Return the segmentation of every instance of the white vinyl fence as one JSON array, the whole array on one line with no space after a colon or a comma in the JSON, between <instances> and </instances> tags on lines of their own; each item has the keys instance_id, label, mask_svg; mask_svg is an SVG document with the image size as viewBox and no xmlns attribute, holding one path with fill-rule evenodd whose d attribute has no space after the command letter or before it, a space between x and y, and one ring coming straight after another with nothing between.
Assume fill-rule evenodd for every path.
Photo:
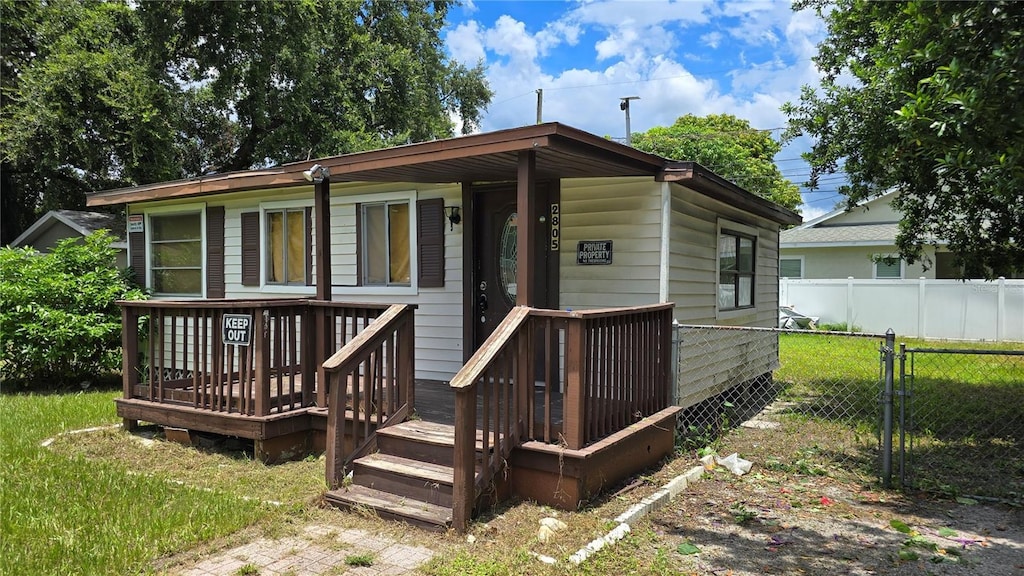
<instances>
[{"instance_id":1,"label":"white vinyl fence","mask_svg":"<svg viewBox=\"0 0 1024 576\"><path fill-rule=\"evenodd\" d=\"M1001 278L995 281L969 280L901 280L843 279L831 280L781 278L780 283L780 304L793 306L799 313L818 318L819 323L846 323L847 327L856 327L865 332L884 332L891 327L900 337L970 340L1024 341L1024 280L1008 280Z\"/></svg>"}]
</instances>

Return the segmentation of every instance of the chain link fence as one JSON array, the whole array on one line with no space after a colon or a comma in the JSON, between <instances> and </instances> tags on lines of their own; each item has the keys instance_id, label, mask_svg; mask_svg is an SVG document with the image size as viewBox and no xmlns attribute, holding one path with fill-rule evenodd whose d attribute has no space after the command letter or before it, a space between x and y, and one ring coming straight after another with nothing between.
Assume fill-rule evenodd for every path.
<instances>
[{"instance_id":1,"label":"chain link fence","mask_svg":"<svg viewBox=\"0 0 1024 576\"><path fill-rule=\"evenodd\" d=\"M885 336L878 334L855 334L778 329L680 325L676 333L676 400L685 409L679 421L679 439L684 447L697 449L714 443L727 429L739 426L763 429L763 465L792 468L800 473L823 474L833 467L856 468L866 475L878 474L880 467L880 398L883 369L881 351Z\"/></svg>"},{"instance_id":2,"label":"chain link fence","mask_svg":"<svg viewBox=\"0 0 1024 576\"><path fill-rule=\"evenodd\" d=\"M901 482L904 487L939 492L952 496L978 496L1014 501L1024 500L1024 350L917 348L902 346L899 351L898 416L896 421L898 462Z\"/></svg>"},{"instance_id":3,"label":"chain link fence","mask_svg":"<svg viewBox=\"0 0 1024 576\"><path fill-rule=\"evenodd\" d=\"M675 334L676 403L685 408L679 420L679 437L682 447L696 450L714 444L726 431L740 426L753 429L761 465L822 476L839 468L907 488L918 488L955 495L977 495L1020 501L1024 487L1024 351L1000 350L975 351L897 347L882 334L680 325Z\"/></svg>"}]
</instances>

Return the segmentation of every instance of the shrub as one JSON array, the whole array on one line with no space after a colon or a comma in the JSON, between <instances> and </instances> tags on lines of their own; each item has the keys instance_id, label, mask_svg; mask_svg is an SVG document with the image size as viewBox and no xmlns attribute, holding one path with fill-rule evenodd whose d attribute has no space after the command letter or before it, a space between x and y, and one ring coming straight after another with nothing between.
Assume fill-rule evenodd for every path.
<instances>
[{"instance_id":1,"label":"shrub","mask_svg":"<svg viewBox=\"0 0 1024 576\"><path fill-rule=\"evenodd\" d=\"M126 273L116 268L116 251L111 246L112 239L104 230L88 236L82 243L73 238L62 241L47 255L30 249L0 248L0 349L0 377L5 384L25 387L62 386L93 378L117 369L120 365L121 315L116 299L143 299L146 295L135 286Z\"/></svg>"}]
</instances>

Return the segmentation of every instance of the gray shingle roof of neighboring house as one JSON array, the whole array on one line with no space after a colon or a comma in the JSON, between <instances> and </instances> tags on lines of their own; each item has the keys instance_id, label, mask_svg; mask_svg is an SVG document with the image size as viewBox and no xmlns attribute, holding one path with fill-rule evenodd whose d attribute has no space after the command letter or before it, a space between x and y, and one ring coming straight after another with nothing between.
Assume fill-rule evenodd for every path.
<instances>
[{"instance_id":1,"label":"gray shingle roof of neighboring house","mask_svg":"<svg viewBox=\"0 0 1024 576\"><path fill-rule=\"evenodd\" d=\"M898 223L881 223L879 224L872 224L837 226L824 226L808 228L794 228L780 232L780 247L802 244L844 244L848 245L865 244L894 244L898 229Z\"/></svg>"},{"instance_id":2,"label":"gray shingle roof of neighboring house","mask_svg":"<svg viewBox=\"0 0 1024 576\"><path fill-rule=\"evenodd\" d=\"M61 222L85 236L101 229L107 229L115 239L113 246L118 249L127 247L123 240L125 229L125 224L123 218L119 216L100 212L65 210L52 210L40 218L11 243L12 246L19 246L31 241L38 232L42 232L54 219Z\"/></svg>"}]
</instances>

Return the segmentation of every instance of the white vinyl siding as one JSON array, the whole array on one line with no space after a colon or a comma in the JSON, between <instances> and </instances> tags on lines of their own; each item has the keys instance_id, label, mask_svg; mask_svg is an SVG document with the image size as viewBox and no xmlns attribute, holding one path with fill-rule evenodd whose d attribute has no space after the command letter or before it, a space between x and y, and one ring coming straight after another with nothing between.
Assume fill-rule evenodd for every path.
<instances>
[{"instance_id":1,"label":"white vinyl siding","mask_svg":"<svg viewBox=\"0 0 1024 576\"><path fill-rule=\"evenodd\" d=\"M671 207L669 300L676 303L675 319L682 324L737 325L771 327L777 323L778 293L778 225L702 195L679 185L671 185ZM773 370L778 364L777 340L774 334L722 330L699 333L704 340L680 347L675 395L678 404L686 407L720 393L731 386ZM754 307L720 314L716 313L717 259L719 223L722 219L741 224L755 235L755 278Z\"/></svg>"},{"instance_id":2,"label":"white vinyl siding","mask_svg":"<svg viewBox=\"0 0 1024 576\"><path fill-rule=\"evenodd\" d=\"M661 185L649 179L618 178L614 179L600 179L562 180L561 187L560 299L560 308L585 309L658 303L661 253ZM611 240L613 245L612 265L577 265L577 243L587 240Z\"/></svg>"}]
</instances>

